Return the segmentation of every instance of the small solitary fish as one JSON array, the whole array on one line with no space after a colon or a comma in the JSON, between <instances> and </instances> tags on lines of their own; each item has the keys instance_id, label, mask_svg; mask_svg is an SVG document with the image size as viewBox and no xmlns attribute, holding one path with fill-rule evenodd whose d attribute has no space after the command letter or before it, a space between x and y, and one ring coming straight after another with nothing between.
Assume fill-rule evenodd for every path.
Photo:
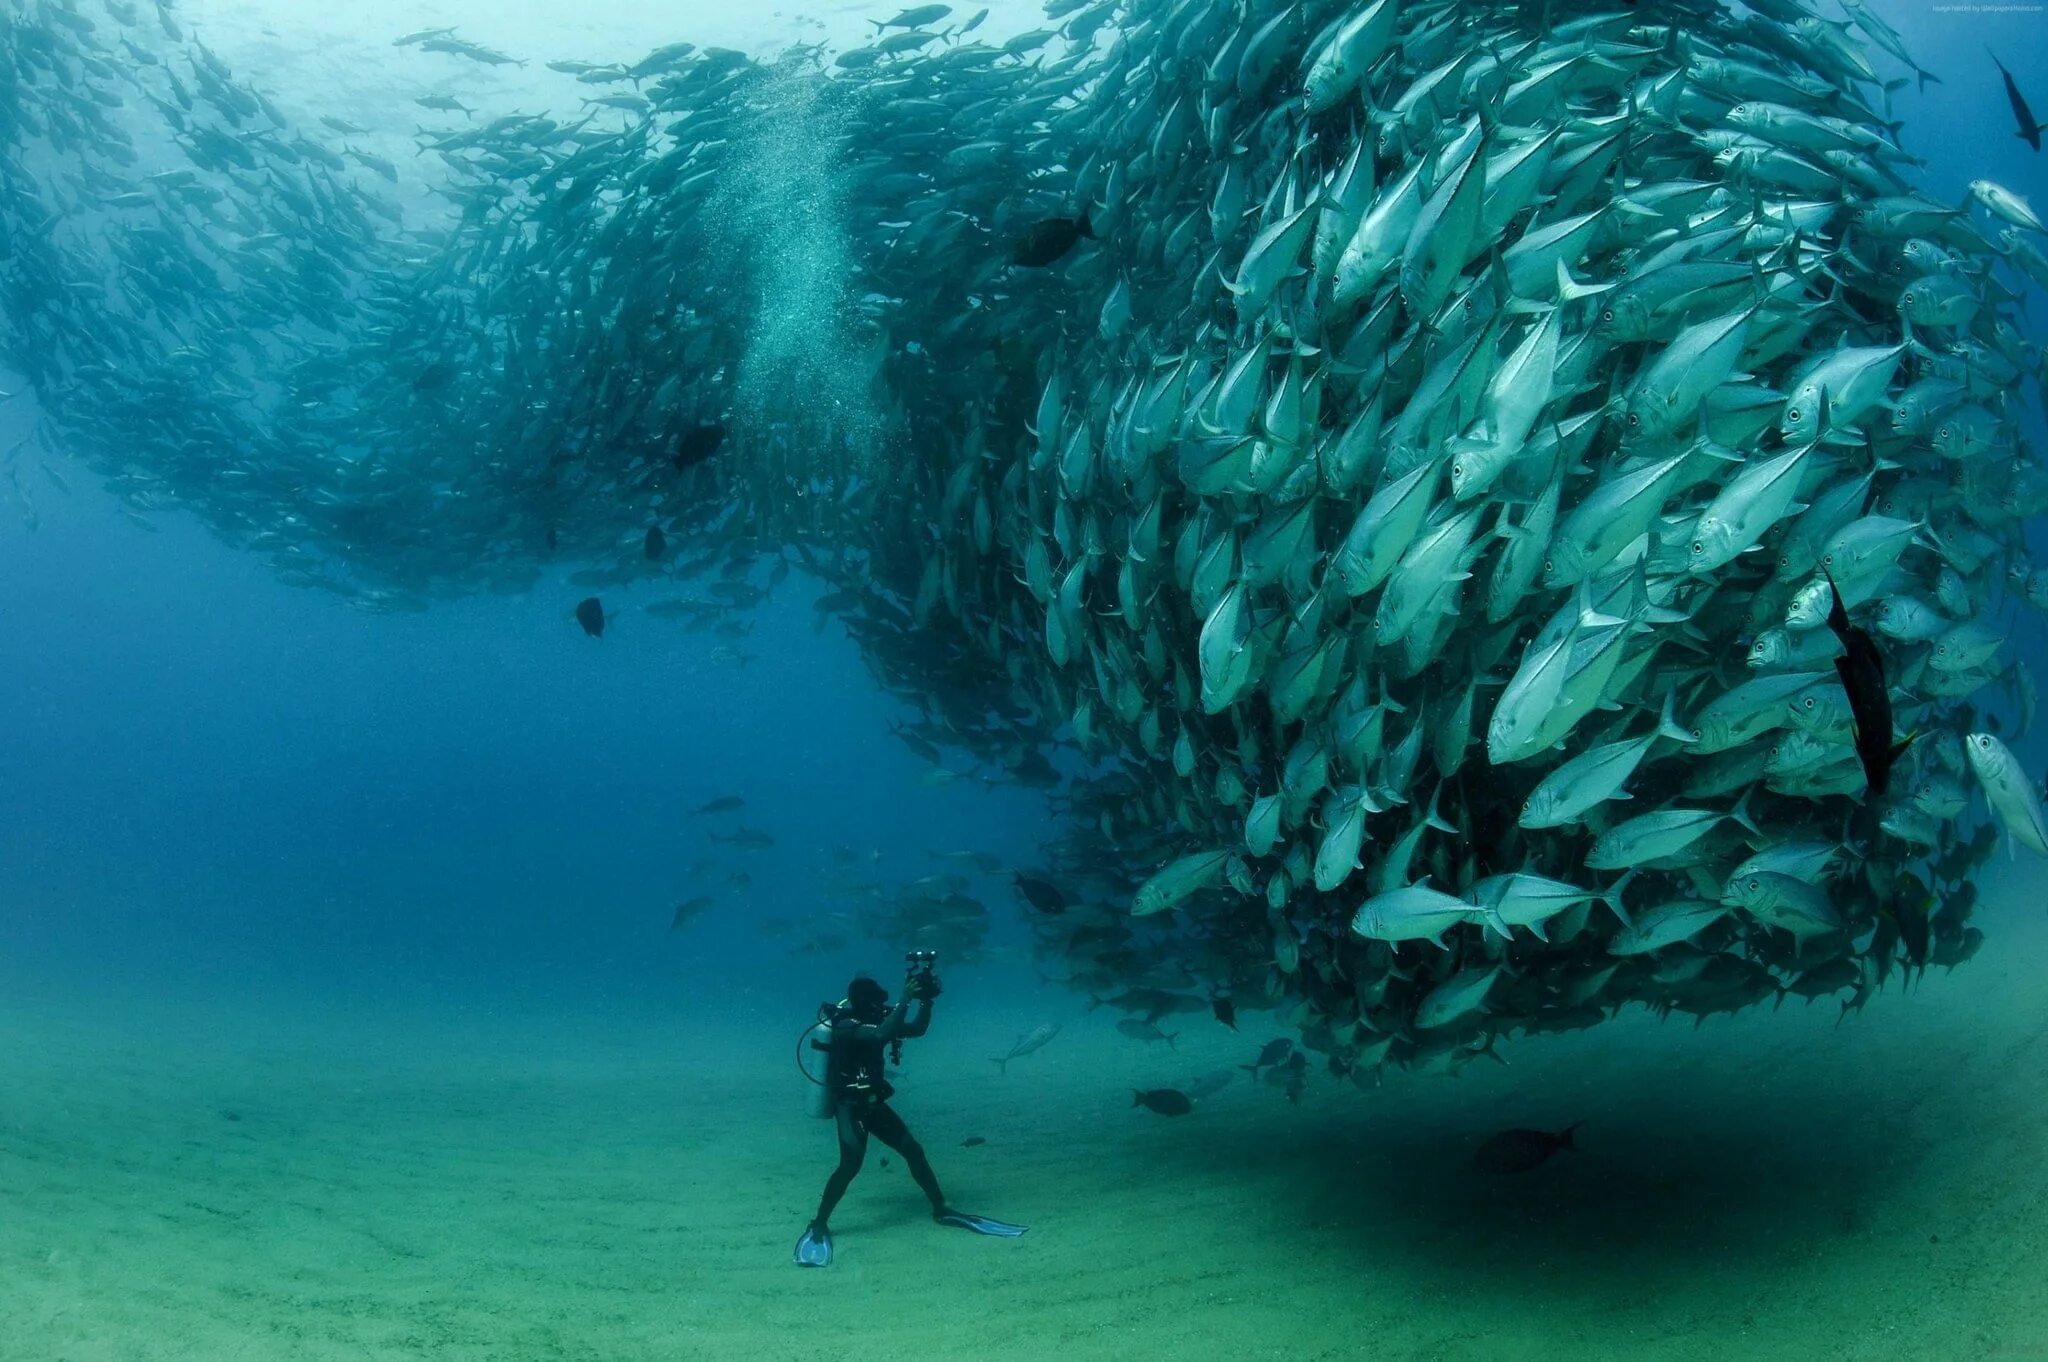
<instances>
[{"instance_id":1,"label":"small solitary fish","mask_svg":"<svg viewBox=\"0 0 2048 1362\"><path fill-rule=\"evenodd\" d=\"M693 816L709 815L734 811L744 807L745 801L742 797L728 795L715 798L686 812Z\"/></svg>"},{"instance_id":2,"label":"small solitary fish","mask_svg":"<svg viewBox=\"0 0 2048 1362\"><path fill-rule=\"evenodd\" d=\"M647 530L644 541L644 552L647 560L659 562L665 555L667 548L664 534L658 525L652 525Z\"/></svg>"},{"instance_id":3,"label":"small solitary fish","mask_svg":"<svg viewBox=\"0 0 2048 1362\"><path fill-rule=\"evenodd\" d=\"M1560 1132L1554 1133L1532 1129L1518 1128L1502 1131L1488 1139L1473 1155L1470 1166L1480 1171L1497 1174L1513 1174L1531 1171L1545 1163L1559 1150L1576 1151L1573 1135L1581 1123L1574 1123Z\"/></svg>"},{"instance_id":4,"label":"small solitary fish","mask_svg":"<svg viewBox=\"0 0 2048 1362\"><path fill-rule=\"evenodd\" d=\"M986 1143L985 1137L977 1136L969 1136L961 1141L962 1147L970 1148L980 1146Z\"/></svg>"},{"instance_id":5,"label":"small solitary fish","mask_svg":"<svg viewBox=\"0 0 2048 1362\"><path fill-rule=\"evenodd\" d=\"M1007 1055L1000 1057L991 1057L991 1061L999 1065L999 1073L1006 1072L1006 1066L1009 1061L1040 1049L1052 1040L1061 1030L1059 1023L1046 1023L1038 1026L1018 1038Z\"/></svg>"},{"instance_id":6,"label":"small solitary fish","mask_svg":"<svg viewBox=\"0 0 2048 1362\"><path fill-rule=\"evenodd\" d=\"M1133 1106L1142 1106L1156 1113L1169 1117L1189 1114L1193 1108L1193 1101L1182 1091L1172 1088L1159 1088L1150 1090L1133 1090Z\"/></svg>"},{"instance_id":7,"label":"small solitary fish","mask_svg":"<svg viewBox=\"0 0 2048 1362\"><path fill-rule=\"evenodd\" d=\"M1211 1009L1217 1021L1233 1031L1237 1030L1235 1005L1233 1000L1227 997L1220 996L1212 1000Z\"/></svg>"},{"instance_id":8,"label":"small solitary fish","mask_svg":"<svg viewBox=\"0 0 2048 1362\"><path fill-rule=\"evenodd\" d=\"M598 597L591 597L580 602L575 609L575 618L588 636L601 638L604 632L606 621L605 613Z\"/></svg>"}]
</instances>

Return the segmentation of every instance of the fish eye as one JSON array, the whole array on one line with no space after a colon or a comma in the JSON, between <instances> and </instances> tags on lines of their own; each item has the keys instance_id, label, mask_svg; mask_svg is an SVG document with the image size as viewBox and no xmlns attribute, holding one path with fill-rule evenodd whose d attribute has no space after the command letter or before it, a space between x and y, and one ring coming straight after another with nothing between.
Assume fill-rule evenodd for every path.
<instances>
[{"instance_id":1,"label":"fish eye","mask_svg":"<svg viewBox=\"0 0 2048 1362\"><path fill-rule=\"evenodd\" d=\"M1794 407L1788 411L1788 419L1795 423L1801 420L1801 414L1798 408Z\"/></svg>"},{"instance_id":2,"label":"fish eye","mask_svg":"<svg viewBox=\"0 0 2048 1362\"><path fill-rule=\"evenodd\" d=\"M1546 559L1544 565L1544 569L1547 574L1555 571L1554 559Z\"/></svg>"},{"instance_id":3,"label":"fish eye","mask_svg":"<svg viewBox=\"0 0 2048 1362\"><path fill-rule=\"evenodd\" d=\"M1704 550L1702 541L1694 540L1691 546L1691 551L1695 554L1702 554Z\"/></svg>"},{"instance_id":4,"label":"fish eye","mask_svg":"<svg viewBox=\"0 0 2048 1362\"><path fill-rule=\"evenodd\" d=\"M1628 414L1628 424L1632 427L1639 426L1639 415L1632 412Z\"/></svg>"},{"instance_id":5,"label":"fish eye","mask_svg":"<svg viewBox=\"0 0 2048 1362\"><path fill-rule=\"evenodd\" d=\"M1606 322L1610 322L1614 320L1614 313L1612 308L1603 309L1602 316L1602 320Z\"/></svg>"},{"instance_id":6,"label":"fish eye","mask_svg":"<svg viewBox=\"0 0 2048 1362\"><path fill-rule=\"evenodd\" d=\"M1810 711L1814 708L1815 702L1814 697L1806 697L1803 702L1804 708Z\"/></svg>"}]
</instances>

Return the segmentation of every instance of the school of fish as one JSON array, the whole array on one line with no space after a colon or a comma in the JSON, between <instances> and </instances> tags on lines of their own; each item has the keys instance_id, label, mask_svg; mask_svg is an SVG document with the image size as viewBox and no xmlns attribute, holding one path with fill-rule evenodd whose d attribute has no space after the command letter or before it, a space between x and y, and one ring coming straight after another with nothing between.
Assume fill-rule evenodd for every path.
<instances>
[{"instance_id":1,"label":"school of fish","mask_svg":"<svg viewBox=\"0 0 2048 1362\"><path fill-rule=\"evenodd\" d=\"M1050 0L1045 27L996 43L945 4L908 9L863 48L757 59L678 41L631 63L549 63L592 91L574 117L476 114L441 94L403 167L340 116L299 124L183 28L169 0L18 0L0 22L0 357L34 385L45 443L96 470L134 516L179 506L295 581L380 609L416 609L450 591L528 589L553 562L576 565L584 629L603 634L603 590L651 579L694 590L651 613L728 623L794 571L816 583L883 683L923 713L902 737L930 760L1057 790L1070 833L1021 884L1038 938L1064 978L1155 1024L1219 998L1278 1009L1335 1074L1464 1064L1512 1034L1591 1026L1630 1002L1698 1018L1796 994L1858 1004L1889 981L1975 952L1975 872L2000 841L2048 855L2041 794L2006 742L2032 722L2036 696L2007 636L2048 594L2024 547L2048 484L2020 429L2048 374L2017 320L2021 293L2048 283L2043 225L2023 198L1981 179L1961 204L1926 197L1886 104L1919 69L1876 15L1782 0L1490 5L1434 0ZM515 60L441 30L398 40L489 67ZM4 472L25 518L40 488L18 447Z\"/></svg>"}]
</instances>

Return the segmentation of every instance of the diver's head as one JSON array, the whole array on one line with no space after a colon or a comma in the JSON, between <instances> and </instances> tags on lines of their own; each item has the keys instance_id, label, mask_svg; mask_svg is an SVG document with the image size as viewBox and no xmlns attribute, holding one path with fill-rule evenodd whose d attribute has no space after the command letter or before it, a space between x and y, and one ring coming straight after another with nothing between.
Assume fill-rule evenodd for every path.
<instances>
[{"instance_id":1,"label":"diver's head","mask_svg":"<svg viewBox=\"0 0 2048 1362\"><path fill-rule=\"evenodd\" d=\"M877 1022L887 1014L888 996L886 989L876 980L867 976L857 976L850 981L846 995L848 1008L859 1019L870 1022Z\"/></svg>"}]
</instances>

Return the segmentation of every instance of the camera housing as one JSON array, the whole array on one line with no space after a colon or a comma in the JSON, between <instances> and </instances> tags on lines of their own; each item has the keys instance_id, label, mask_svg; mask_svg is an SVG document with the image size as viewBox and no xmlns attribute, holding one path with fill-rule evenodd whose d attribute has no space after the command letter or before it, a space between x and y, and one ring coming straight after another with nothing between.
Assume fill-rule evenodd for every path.
<instances>
[{"instance_id":1,"label":"camera housing","mask_svg":"<svg viewBox=\"0 0 2048 1362\"><path fill-rule=\"evenodd\" d=\"M930 950L906 952L905 961L913 973L929 974L933 971L936 959L936 952Z\"/></svg>"}]
</instances>

